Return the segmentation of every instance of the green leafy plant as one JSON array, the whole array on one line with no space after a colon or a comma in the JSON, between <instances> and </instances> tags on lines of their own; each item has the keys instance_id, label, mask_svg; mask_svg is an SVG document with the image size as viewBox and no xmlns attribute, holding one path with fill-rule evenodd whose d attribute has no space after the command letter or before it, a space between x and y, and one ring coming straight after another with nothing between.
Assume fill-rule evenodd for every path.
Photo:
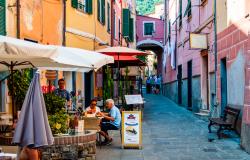
<instances>
[{"instance_id":1,"label":"green leafy plant","mask_svg":"<svg viewBox=\"0 0 250 160\"><path fill-rule=\"evenodd\" d=\"M53 134L58 134L67 133L69 126L68 124L69 118L64 109L60 109L62 110L58 110L58 112L56 112L56 113L52 115L48 115L48 118L51 129Z\"/></svg>"},{"instance_id":2,"label":"green leafy plant","mask_svg":"<svg viewBox=\"0 0 250 160\"><path fill-rule=\"evenodd\" d=\"M68 120L69 118L65 110L65 99L62 98L58 96L53 93L47 93L43 95L45 96L44 97L46 108L47 110L49 123L53 134L56 134L67 133L68 127L69 129Z\"/></svg>"},{"instance_id":3,"label":"green leafy plant","mask_svg":"<svg viewBox=\"0 0 250 160\"><path fill-rule=\"evenodd\" d=\"M23 103L27 92L32 78L32 70L30 69L26 69L22 70L19 70L13 73L13 83L12 85L11 75L8 80L8 84L9 94L13 96L14 96L14 98L15 108L19 110L21 109Z\"/></svg>"},{"instance_id":4,"label":"green leafy plant","mask_svg":"<svg viewBox=\"0 0 250 160\"><path fill-rule=\"evenodd\" d=\"M112 72L111 68L107 67L105 70L106 78L104 80L104 87L103 85L104 89L104 94L103 92L104 100L105 100L109 98L112 98L113 96L114 85L114 81L112 77Z\"/></svg>"},{"instance_id":5,"label":"green leafy plant","mask_svg":"<svg viewBox=\"0 0 250 160\"><path fill-rule=\"evenodd\" d=\"M46 93L45 95L44 93L44 98L46 106L47 112L50 115L60 112L61 110L65 108L65 99L62 98L58 96L53 93Z\"/></svg>"}]
</instances>

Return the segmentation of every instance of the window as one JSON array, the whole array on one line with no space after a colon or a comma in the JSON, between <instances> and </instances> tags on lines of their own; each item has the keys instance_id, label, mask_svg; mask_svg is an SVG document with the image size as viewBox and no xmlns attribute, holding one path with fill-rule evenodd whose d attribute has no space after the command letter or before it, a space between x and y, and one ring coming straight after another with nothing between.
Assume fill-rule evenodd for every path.
<instances>
[{"instance_id":1,"label":"window","mask_svg":"<svg viewBox=\"0 0 250 160\"><path fill-rule=\"evenodd\" d=\"M98 14L98 18L97 16L99 22L103 24L104 26L105 22L105 0L97 0L98 4L97 2L97 7L98 11L97 9Z\"/></svg>"},{"instance_id":2,"label":"window","mask_svg":"<svg viewBox=\"0 0 250 160\"><path fill-rule=\"evenodd\" d=\"M6 12L5 14L6 9L5 4L5 0L0 0L0 35L6 35Z\"/></svg>"},{"instance_id":3,"label":"window","mask_svg":"<svg viewBox=\"0 0 250 160\"><path fill-rule=\"evenodd\" d=\"M181 28L182 24L182 0L179 0L179 28Z\"/></svg>"},{"instance_id":4,"label":"window","mask_svg":"<svg viewBox=\"0 0 250 160\"><path fill-rule=\"evenodd\" d=\"M122 26L123 24L122 29L122 34L124 35L121 35L125 38L128 38L129 36L129 30L130 16L130 10L128 9L123 9L122 16L123 16L122 21Z\"/></svg>"},{"instance_id":5,"label":"window","mask_svg":"<svg viewBox=\"0 0 250 160\"><path fill-rule=\"evenodd\" d=\"M110 34L110 5L111 4L107 3L107 30Z\"/></svg>"},{"instance_id":6,"label":"window","mask_svg":"<svg viewBox=\"0 0 250 160\"><path fill-rule=\"evenodd\" d=\"M187 6L184 14L184 18L187 14L188 17L190 17L192 13L192 7L191 0L188 0Z\"/></svg>"},{"instance_id":7,"label":"window","mask_svg":"<svg viewBox=\"0 0 250 160\"><path fill-rule=\"evenodd\" d=\"M92 14L92 0L71 0L71 3L72 7L76 9L85 13Z\"/></svg>"},{"instance_id":8,"label":"window","mask_svg":"<svg viewBox=\"0 0 250 160\"><path fill-rule=\"evenodd\" d=\"M78 9L84 11L82 12L86 12L86 0L78 0Z\"/></svg>"},{"instance_id":9,"label":"window","mask_svg":"<svg viewBox=\"0 0 250 160\"><path fill-rule=\"evenodd\" d=\"M143 22L144 26L143 30L144 36L153 36L155 25L154 27L154 22L144 22L144 24Z\"/></svg>"}]
</instances>

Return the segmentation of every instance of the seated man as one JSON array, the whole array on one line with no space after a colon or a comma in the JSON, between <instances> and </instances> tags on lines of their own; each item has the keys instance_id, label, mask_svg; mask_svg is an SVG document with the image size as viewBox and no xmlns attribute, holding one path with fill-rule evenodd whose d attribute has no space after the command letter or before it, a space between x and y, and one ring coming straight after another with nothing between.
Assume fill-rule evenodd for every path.
<instances>
[{"instance_id":1,"label":"seated man","mask_svg":"<svg viewBox=\"0 0 250 160\"><path fill-rule=\"evenodd\" d=\"M100 113L103 118L102 122L101 123L101 130L100 134L105 137L105 139L104 144L108 145L112 143L112 139L108 134L108 130L118 130L120 127L121 121L121 117L120 110L114 105L114 101L112 99L108 99L107 101L106 99L106 105L107 107L110 111L108 116L102 113Z\"/></svg>"}]
</instances>

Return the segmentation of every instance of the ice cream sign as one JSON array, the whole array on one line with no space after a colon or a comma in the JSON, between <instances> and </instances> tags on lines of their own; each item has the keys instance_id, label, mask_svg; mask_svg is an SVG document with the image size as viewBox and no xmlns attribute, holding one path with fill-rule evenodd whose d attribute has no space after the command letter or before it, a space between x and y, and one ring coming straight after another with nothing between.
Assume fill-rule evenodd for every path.
<instances>
[{"instance_id":1,"label":"ice cream sign","mask_svg":"<svg viewBox=\"0 0 250 160\"><path fill-rule=\"evenodd\" d=\"M141 112L139 111L124 111L122 114L122 145L125 149L126 147L129 148L131 147L136 148L141 148L141 143L142 145L141 138L142 140L141 136L142 132L141 131Z\"/></svg>"}]
</instances>

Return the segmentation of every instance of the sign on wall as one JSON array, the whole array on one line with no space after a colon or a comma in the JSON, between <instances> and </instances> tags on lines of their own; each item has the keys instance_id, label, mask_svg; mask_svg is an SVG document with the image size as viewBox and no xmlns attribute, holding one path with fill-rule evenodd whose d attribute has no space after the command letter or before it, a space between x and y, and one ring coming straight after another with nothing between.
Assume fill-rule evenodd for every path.
<instances>
[{"instance_id":1,"label":"sign on wall","mask_svg":"<svg viewBox=\"0 0 250 160\"><path fill-rule=\"evenodd\" d=\"M141 149L142 147L142 129L141 116L141 112L139 111L123 111L122 114L122 148L137 148Z\"/></svg>"},{"instance_id":2,"label":"sign on wall","mask_svg":"<svg viewBox=\"0 0 250 160\"><path fill-rule=\"evenodd\" d=\"M202 34L190 33L190 42L189 40L190 44L190 49L208 49L208 41L207 34Z\"/></svg>"}]
</instances>

